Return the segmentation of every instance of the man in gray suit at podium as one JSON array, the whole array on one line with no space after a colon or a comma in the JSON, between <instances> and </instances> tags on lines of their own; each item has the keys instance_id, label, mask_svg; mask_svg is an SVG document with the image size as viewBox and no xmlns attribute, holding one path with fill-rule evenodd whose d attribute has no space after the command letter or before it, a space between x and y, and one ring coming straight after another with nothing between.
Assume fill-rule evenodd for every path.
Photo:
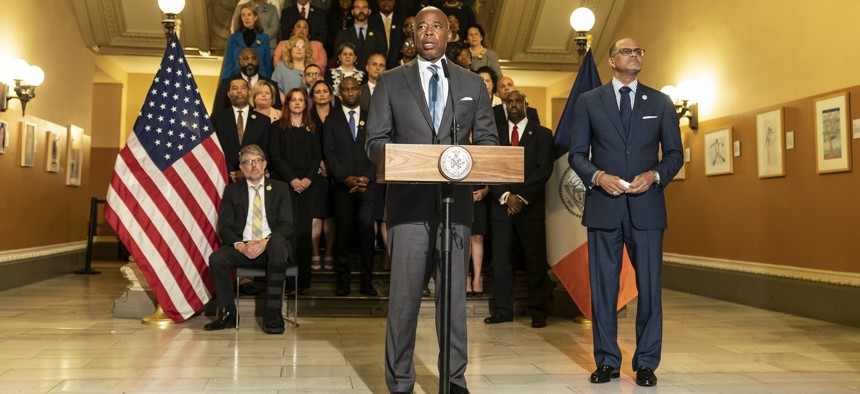
<instances>
[{"instance_id":1,"label":"man in gray suit at podium","mask_svg":"<svg viewBox=\"0 0 860 394\"><path fill-rule=\"evenodd\" d=\"M418 57L412 61L382 74L379 78L370 107L368 122L367 152L371 160L379 163L385 144L452 144L452 126L455 114L460 130L457 137L459 144L498 145L498 138L488 94L481 78L468 70L448 64L444 56L446 44L450 36L447 17L438 8L426 7L417 14L414 35ZM441 209L440 186L433 185L390 184L387 191L385 215L389 230L389 251L392 264L386 337L386 382L391 392L412 393L416 377L413 360L417 322L426 272L439 274ZM471 186L454 186L454 202L451 215L455 233L451 273L452 277L450 371L452 393L468 393L464 376L467 360L465 293L465 269L469 256L469 238L473 207ZM441 329L440 294L436 291L437 311L437 335Z\"/></svg>"}]
</instances>

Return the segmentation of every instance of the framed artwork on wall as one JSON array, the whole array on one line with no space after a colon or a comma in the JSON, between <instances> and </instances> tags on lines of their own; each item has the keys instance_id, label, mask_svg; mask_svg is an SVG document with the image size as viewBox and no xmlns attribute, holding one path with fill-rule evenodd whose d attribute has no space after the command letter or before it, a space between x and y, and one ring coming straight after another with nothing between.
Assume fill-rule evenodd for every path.
<instances>
[{"instance_id":1,"label":"framed artwork on wall","mask_svg":"<svg viewBox=\"0 0 860 394\"><path fill-rule=\"evenodd\" d=\"M36 149L36 125L32 123L21 122L21 130L20 139L21 143L20 160L20 165L23 167L33 167L34 165Z\"/></svg>"},{"instance_id":2,"label":"framed artwork on wall","mask_svg":"<svg viewBox=\"0 0 860 394\"><path fill-rule=\"evenodd\" d=\"M60 133L50 129L46 134L47 139L46 150L46 172L54 173L59 172L59 167Z\"/></svg>"},{"instance_id":3,"label":"framed artwork on wall","mask_svg":"<svg viewBox=\"0 0 860 394\"><path fill-rule=\"evenodd\" d=\"M774 110L758 114L756 117L756 133L758 167L758 177L764 178L785 176L785 167L784 163L785 151L783 123L783 107Z\"/></svg>"},{"instance_id":4,"label":"framed artwork on wall","mask_svg":"<svg viewBox=\"0 0 860 394\"><path fill-rule=\"evenodd\" d=\"M66 167L66 185L73 186L80 186L81 182L83 158L83 145L84 129L71 124L68 129Z\"/></svg>"},{"instance_id":5,"label":"framed artwork on wall","mask_svg":"<svg viewBox=\"0 0 860 394\"><path fill-rule=\"evenodd\" d=\"M851 141L848 128L850 116L848 106L848 95L846 91L835 95L814 100L816 122L815 131L817 173L822 173L851 171Z\"/></svg>"},{"instance_id":6,"label":"framed artwork on wall","mask_svg":"<svg viewBox=\"0 0 860 394\"><path fill-rule=\"evenodd\" d=\"M704 138L705 156L704 154L705 164L705 172L707 176L727 174L733 173L733 158L732 127L722 128L705 133Z\"/></svg>"},{"instance_id":7,"label":"framed artwork on wall","mask_svg":"<svg viewBox=\"0 0 860 394\"><path fill-rule=\"evenodd\" d=\"M8 146L10 137L7 131L7 123L0 121L0 154L5 154Z\"/></svg>"}]
</instances>

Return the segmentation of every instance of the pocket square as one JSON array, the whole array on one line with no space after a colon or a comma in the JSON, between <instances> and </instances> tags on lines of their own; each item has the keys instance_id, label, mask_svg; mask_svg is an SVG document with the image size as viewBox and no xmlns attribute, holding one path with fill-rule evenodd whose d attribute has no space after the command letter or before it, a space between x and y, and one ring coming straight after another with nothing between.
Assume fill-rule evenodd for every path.
<instances>
[{"instance_id":1,"label":"pocket square","mask_svg":"<svg viewBox=\"0 0 860 394\"><path fill-rule=\"evenodd\" d=\"M473 98L468 96L461 98L460 101L473 101Z\"/></svg>"},{"instance_id":2,"label":"pocket square","mask_svg":"<svg viewBox=\"0 0 860 394\"><path fill-rule=\"evenodd\" d=\"M650 115L652 116L644 116L642 117L643 121L645 119L654 119L659 117L655 115Z\"/></svg>"}]
</instances>

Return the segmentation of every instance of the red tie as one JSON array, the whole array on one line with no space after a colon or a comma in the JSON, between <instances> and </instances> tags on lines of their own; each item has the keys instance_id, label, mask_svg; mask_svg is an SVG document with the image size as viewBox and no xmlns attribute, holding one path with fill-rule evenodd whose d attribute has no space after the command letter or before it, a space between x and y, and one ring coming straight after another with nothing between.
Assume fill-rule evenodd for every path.
<instances>
[{"instance_id":1,"label":"red tie","mask_svg":"<svg viewBox=\"0 0 860 394\"><path fill-rule=\"evenodd\" d=\"M513 127L511 135L511 146L518 146L519 144L519 139L518 126L515 124Z\"/></svg>"},{"instance_id":2,"label":"red tie","mask_svg":"<svg viewBox=\"0 0 860 394\"><path fill-rule=\"evenodd\" d=\"M300 11L301 15L302 18L306 18L306 14L305 9L304 7L300 7Z\"/></svg>"}]
</instances>

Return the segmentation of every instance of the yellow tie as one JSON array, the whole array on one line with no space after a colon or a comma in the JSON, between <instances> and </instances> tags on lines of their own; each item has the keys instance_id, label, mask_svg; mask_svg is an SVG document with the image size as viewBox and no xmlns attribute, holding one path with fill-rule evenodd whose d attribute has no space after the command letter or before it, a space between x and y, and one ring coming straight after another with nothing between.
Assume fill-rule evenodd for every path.
<instances>
[{"instance_id":1,"label":"yellow tie","mask_svg":"<svg viewBox=\"0 0 860 394\"><path fill-rule=\"evenodd\" d=\"M390 43L391 25L391 21L390 16L388 17L384 17L384 23L386 38L387 47L391 48L390 47Z\"/></svg>"},{"instance_id":2,"label":"yellow tie","mask_svg":"<svg viewBox=\"0 0 860 394\"><path fill-rule=\"evenodd\" d=\"M263 218L262 207L262 202L259 191L260 187L262 187L262 183L261 185L252 186L255 192L253 203L252 230L252 237L255 241L263 238L262 229L262 222Z\"/></svg>"}]
</instances>

